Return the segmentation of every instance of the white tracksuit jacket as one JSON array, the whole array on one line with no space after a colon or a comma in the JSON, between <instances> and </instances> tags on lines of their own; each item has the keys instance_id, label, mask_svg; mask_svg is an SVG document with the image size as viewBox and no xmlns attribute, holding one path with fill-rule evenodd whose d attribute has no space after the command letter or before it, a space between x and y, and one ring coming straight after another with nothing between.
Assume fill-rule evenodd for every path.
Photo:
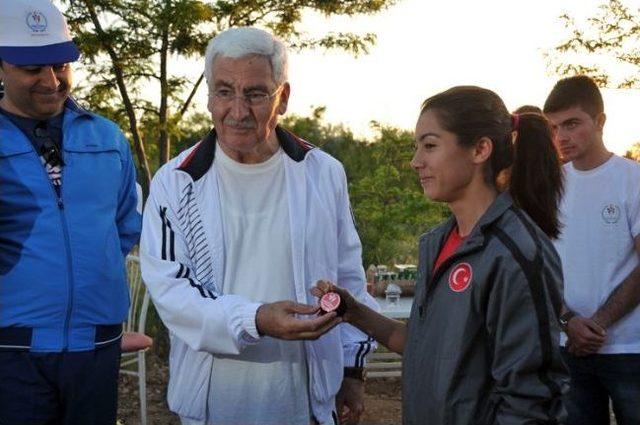
<instances>
[{"instance_id":1,"label":"white tracksuit jacket","mask_svg":"<svg viewBox=\"0 0 640 425\"><path fill-rule=\"evenodd\" d=\"M142 275L155 306L171 335L170 374L168 401L170 409L179 415L195 419L205 420L209 380L216 354L225 355L239 354L247 345L260 341L255 326L255 313L260 304L237 295L221 293L217 282L223 282L224 249L215 163L215 130L203 140L164 165L154 177L144 215L141 242L141 259ZM277 126L276 133L285 153L285 174L289 205L296 302L310 304L318 302L308 291L320 279L328 279L347 289L362 301L375 308L377 303L366 292L360 242L351 213L344 169L336 159ZM320 423L330 420L335 404L335 397L343 378L343 366L364 366L366 356L376 344L364 334L347 324L341 324L317 340L305 342L310 381L309 386L313 414Z\"/></svg>"}]
</instances>

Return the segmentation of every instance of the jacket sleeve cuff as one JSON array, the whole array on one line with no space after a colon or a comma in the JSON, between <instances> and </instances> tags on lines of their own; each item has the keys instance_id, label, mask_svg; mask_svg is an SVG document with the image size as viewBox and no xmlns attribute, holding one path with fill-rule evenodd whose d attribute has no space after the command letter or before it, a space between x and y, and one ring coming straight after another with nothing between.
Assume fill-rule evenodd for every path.
<instances>
[{"instance_id":1,"label":"jacket sleeve cuff","mask_svg":"<svg viewBox=\"0 0 640 425\"><path fill-rule=\"evenodd\" d=\"M222 303L226 316L227 331L232 336L239 351L241 351L248 345L256 344L260 340L260 336L257 331L256 322L256 312L262 303L254 303L236 295L225 295L218 298Z\"/></svg>"},{"instance_id":2,"label":"jacket sleeve cuff","mask_svg":"<svg viewBox=\"0 0 640 425\"><path fill-rule=\"evenodd\" d=\"M344 331L356 332L359 334L352 335L348 342L343 342L342 350L343 354L343 361L344 367L365 367L367 364L367 356L373 352L377 347L376 341L357 331L354 329L346 329L342 332L344 337ZM340 326L346 326L344 323Z\"/></svg>"},{"instance_id":3,"label":"jacket sleeve cuff","mask_svg":"<svg viewBox=\"0 0 640 425\"><path fill-rule=\"evenodd\" d=\"M259 334L257 328L256 319L257 309L263 304L259 303L251 303L242 307L240 314L240 319L242 323L243 333L243 337L249 344L258 342L261 338Z\"/></svg>"}]
</instances>

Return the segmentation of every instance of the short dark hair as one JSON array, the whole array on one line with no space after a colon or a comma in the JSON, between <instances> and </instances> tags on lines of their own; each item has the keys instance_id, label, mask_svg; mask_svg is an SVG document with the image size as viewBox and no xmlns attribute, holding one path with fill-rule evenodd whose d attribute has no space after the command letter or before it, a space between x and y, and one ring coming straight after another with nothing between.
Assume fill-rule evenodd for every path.
<instances>
[{"instance_id":1,"label":"short dark hair","mask_svg":"<svg viewBox=\"0 0 640 425\"><path fill-rule=\"evenodd\" d=\"M514 112L515 114L532 113L541 114L543 113L541 109L538 106L526 104L517 108Z\"/></svg>"},{"instance_id":2,"label":"short dark hair","mask_svg":"<svg viewBox=\"0 0 640 425\"><path fill-rule=\"evenodd\" d=\"M578 106L593 118L604 112L604 105L601 93L597 85L593 79L584 75L579 75L559 80L551 91L546 100L543 109L545 113L552 113L569 109Z\"/></svg>"}]
</instances>

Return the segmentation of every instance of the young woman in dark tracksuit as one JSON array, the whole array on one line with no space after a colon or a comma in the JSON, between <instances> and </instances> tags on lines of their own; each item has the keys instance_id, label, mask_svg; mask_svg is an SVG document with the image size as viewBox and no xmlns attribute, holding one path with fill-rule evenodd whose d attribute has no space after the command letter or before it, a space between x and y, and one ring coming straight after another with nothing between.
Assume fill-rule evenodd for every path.
<instances>
[{"instance_id":1,"label":"young woman in dark tracksuit","mask_svg":"<svg viewBox=\"0 0 640 425\"><path fill-rule=\"evenodd\" d=\"M567 374L560 358L558 317L560 313L562 277L560 261L550 241L560 233L557 207L562 191L562 177L559 159L545 118L537 114L511 115L500 98L493 92L477 87L453 87L423 102L415 133L415 154L411 162L429 199L448 203L453 217L420 237L418 276L414 301L408 324L387 318L358 303L345 291L325 282L319 283L315 295L336 290L347 302L344 320L366 332L393 351L403 354L403 423L436 425L497 424L563 424L565 413L560 399L567 386Z\"/></svg>"}]
</instances>

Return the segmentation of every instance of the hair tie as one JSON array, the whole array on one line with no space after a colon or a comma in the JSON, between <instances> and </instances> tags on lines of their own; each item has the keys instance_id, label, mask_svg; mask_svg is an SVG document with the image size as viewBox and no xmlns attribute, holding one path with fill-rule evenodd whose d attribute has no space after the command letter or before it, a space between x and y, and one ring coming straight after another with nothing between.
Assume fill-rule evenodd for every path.
<instances>
[{"instance_id":1,"label":"hair tie","mask_svg":"<svg viewBox=\"0 0 640 425\"><path fill-rule=\"evenodd\" d=\"M512 114L511 117L512 130L514 131L518 131L519 129L520 115L518 114Z\"/></svg>"}]
</instances>

